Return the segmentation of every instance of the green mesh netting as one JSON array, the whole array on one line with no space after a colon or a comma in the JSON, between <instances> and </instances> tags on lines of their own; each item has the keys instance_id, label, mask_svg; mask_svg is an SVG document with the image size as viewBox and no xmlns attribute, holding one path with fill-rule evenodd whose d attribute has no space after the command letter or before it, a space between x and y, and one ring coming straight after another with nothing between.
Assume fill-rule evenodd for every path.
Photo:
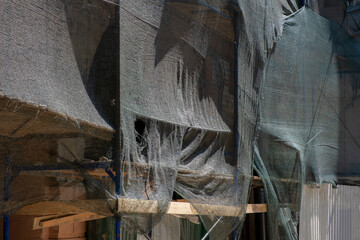
<instances>
[{"instance_id":1,"label":"green mesh netting","mask_svg":"<svg viewBox=\"0 0 360 240\"><path fill-rule=\"evenodd\" d=\"M93 0L15 1L5 0L0 2L0 156L2 160L0 176L2 215L14 214L29 205L38 210L39 215L46 215L36 204L47 200L62 205L55 211L91 212L105 218L88 224L88 233L94 238L115 238L113 221L122 219L123 239L151 238L153 227L163 219L174 192L191 203L205 227L205 232L182 220L181 237L185 239L202 237L209 231L209 239L226 239L232 233L239 234L244 220L254 168L263 181L268 207L267 235L271 239L297 239L302 184L340 183L357 184L359 175L357 116L359 54L359 4L354 1L306 1L307 7L299 9L302 4L294 0L131 0L111 1ZM143 201L133 201L135 210L157 207L155 211L145 214L124 213L119 210L118 199L147 200L146 208ZM233 212L216 212L209 210L212 205L235 207ZM121 177L120 182L114 176L117 170Z\"/></svg>"}]
</instances>

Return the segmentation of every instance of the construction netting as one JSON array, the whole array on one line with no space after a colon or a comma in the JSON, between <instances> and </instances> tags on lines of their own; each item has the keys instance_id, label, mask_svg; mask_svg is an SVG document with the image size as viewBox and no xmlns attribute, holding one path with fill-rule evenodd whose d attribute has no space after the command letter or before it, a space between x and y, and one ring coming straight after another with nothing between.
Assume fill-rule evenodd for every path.
<instances>
[{"instance_id":1,"label":"construction netting","mask_svg":"<svg viewBox=\"0 0 360 240\"><path fill-rule=\"evenodd\" d=\"M269 206L269 211L268 215L271 219L268 229L273 239L297 239L298 235L297 231L299 216L302 187L304 183L320 185L325 182L335 184L358 184L358 175L359 163L357 155L359 148L357 137L357 111L359 58L358 25L357 26L359 4L337 1L315 2L309 3L314 9L304 8L286 18L281 36L272 51L268 59L264 76L259 93L259 108L258 139L255 148L255 167L263 179ZM320 12L321 16L312 10Z\"/></svg>"},{"instance_id":2,"label":"construction netting","mask_svg":"<svg viewBox=\"0 0 360 240\"><path fill-rule=\"evenodd\" d=\"M340 183L357 185L360 166L358 159L359 146L356 125L358 92L360 4L355 1L341 1L251 0L57 0L21 1L1 0L0 5L0 132L2 167L0 177L2 214L64 216L70 213L86 213L95 219L109 217L102 226L110 232L104 239L112 239L121 222L124 239L156 238L155 226L161 229L174 224L179 240L208 236L212 239L238 238L244 221L254 171L262 180L268 205L267 232L269 239L297 239L302 184ZM182 219L164 217L175 195L191 203L198 215ZM201 222L206 227L204 232L193 226Z\"/></svg>"},{"instance_id":3,"label":"construction netting","mask_svg":"<svg viewBox=\"0 0 360 240\"><path fill-rule=\"evenodd\" d=\"M99 214L105 217L114 215L116 205L113 180L103 177L112 166L112 140L114 132L114 100L116 68L116 58L111 52L116 46L117 40L115 30L114 6L102 1L93 2L83 1L5 1L0 1L0 42L0 58L1 146L1 212L4 216L4 223L7 215L36 216L64 216L75 213L89 212ZM18 236L21 231L14 231L10 239L23 239L31 236Z\"/></svg>"}]
</instances>

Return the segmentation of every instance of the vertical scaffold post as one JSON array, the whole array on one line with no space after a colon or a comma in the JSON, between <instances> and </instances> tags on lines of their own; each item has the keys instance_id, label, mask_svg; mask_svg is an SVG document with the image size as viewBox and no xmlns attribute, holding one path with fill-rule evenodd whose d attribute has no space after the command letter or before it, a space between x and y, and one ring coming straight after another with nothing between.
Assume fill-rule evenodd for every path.
<instances>
[{"instance_id":1,"label":"vertical scaffold post","mask_svg":"<svg viewBox=\"0 0 360 240\"><path fill-rule=\"evenodd\" d=\"M117 196L121 196L121 166L120 162L121 140L121 125L120 121L121 107L120 84L120 26L120 2L121 1L117 0L115 6L115 22L117 38L116 49L116 117L115 122L116 120L115 126L116 130L115 135L115 171L116 175L115 176L116 192ZM115 228L116 240L121 240L121 219L118 215L116 218Z\"/></svg>"},{"instance_id":2,"label":"vertical scaffold post","mask_svg":"<svg viewBox=\"0 0 360 240\"><path fill-rule=\"evenodd\" d=\"M10 164L10 157L6 155L4 169L5 170L4 181L4 201L5 203L9 200L10 190L9 192L10 186L10 172L9 174L10 168L9 170ZM5 214L3 218L3 240L9 240L9 215Z\"/></svg>"},{"instance_id":3,"label":"vertical scaffold post","mask_svg":"<svg viewBox=\"0 0 360 240\"><path fill-rule=\"evenodd\" d=\"M152 217L150 214L149 221L148 226L149 224L148 229L149 230L148 235L151 239L152 237Z\"/></svg>"},{"instance_id":4,"label":"vertical scaffold post","mask_svg":"<svg viewBox=\"0 0 360 240\"><path fill-rule=\"evenodd\" d=\"M239 36L239 21L238 14L236 10L234 10L233 18L234 40L234 130L233 128L234 134L234 152L235 160L234 183L234 204L238 203L238 194L239 189L238 182L238 162L240 161L239 140L239 118L238 114L239 114L238 110L239 108L238 103L239 99L238 72L238 58ZM232 233L232 239L234 240L238 239L237 225L239 224L239 220L235 217L233 224L234 229Z\"/></svg>"}]
</instances>

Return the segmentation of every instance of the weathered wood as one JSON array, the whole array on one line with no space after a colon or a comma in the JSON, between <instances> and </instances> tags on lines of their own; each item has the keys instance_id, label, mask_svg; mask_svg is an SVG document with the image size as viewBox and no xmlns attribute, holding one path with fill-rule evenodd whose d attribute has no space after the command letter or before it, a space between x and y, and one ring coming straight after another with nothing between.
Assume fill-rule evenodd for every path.
<instances>
[{"instance_id":1,"label":"weathered wood","mask_svg":"<svg viewBox=\"0 0 360 240\"><path fill-rule=\"evenodd\" d=\"M218 205L202 204L197 204L194 206L198 209L198 212L189 202L183 202L171 201L166 212L167 214L178 215L199 215L199 211L201 215L229 216L239 216L242 214L243 208L241 207ZM158 203L157 201L149 200L125 199L118 199L118 211L122 213L158 213L159 209ZM265 212L267 211L266 204L247 204L246 213L254 213Z\"/></svg>"},{"instance_id":2,"label":"weathered wood","mask_svg":"<svg viewBox=\"0 0 360 240\"><path fill-rule=\"evenodd\" d=\"M40 202L33 204L28 205L20 209L15 215L36 215L40 216L51 215L56 215L77 214L92 211L97 213L100 215L109 216L113 215L109 209L109 204L114 206L116 205L114 200L73 200L69 201L46 201ZM13 205L14 203L9 202Z\"/></svg>"},{"instance_id":3,"label":"weathered wood","mask_svg":"<svg viewBox=\"0 0 360 240\"><path fill-rule=\"evenodd\" d=\"M247 204L247 208L246 212L247 214L258 213L262 213L267 212L267 204Z\"/></svg>"},{"instance_id":4,"label":"weathered wood","mask_svg":"<svg viewBox=\"0 0 360 240\"><path fill-rule=\"evenodd\" d=\"M168 214L175 215L198 215L198 213L194 207L188 202L172 202L169 207L167 211Z\"/></svg>"},{"instance_id":5,"label":"weathered wood","mask_svg":"<svg viewBox=\"0 0 360 240\"><path fill-rule=\"evenodd\" d=\"M132 199L128 199L118 198L118 204L117 208L118 212L125 213L144 213L155 214L159 212L159 209L158 202L153 200L146 200Z\"/></svg>"},{"instance_id":6,"label":"weathered wood","mask_svg":"<svg viewBox=\"0 0 360 240\"><path fill-rule=\"evenodd\" d=\"M40 171L28 170L23 170L25 171L21 171L19 175L22 176L37 176L56 177L63 177L80 179L82 176L80 172L75 170L44 170ZM93 170L89 170L87 173L91 176L97 179L109 178L108 177L110 176L102 169L95 169Z\"/></svg>"},{"instance_id":7,"label":"weathered wood","mask_svg":"<svg viewBox=\"0 0 360 240\"><path fill-rule=\"evenodd\" d=\"M50 219L57 217L61 217L61 215L47 215L49 216L35 217L33 220L33 225L32 229L35 230L43 228L40 226L40 222L44 220L44 221Z\"/></svg>"},{"instance_id":8,"label":"weathered wood","mask_svg":"<svg viewBox=\"0 0 360 240\"><path fill-rule=\"evenodd\" d=\"M88 209L96 209L102 213L98 215L108 216L112 216L112 214L109 210L108 205L105 200L77 200L75 201L45 201L29 205L19 210L16 214L19 215L41 215L45 216L52 215L71 215L89 212ZM198 215L198 210L201 215L231 216L237 216L241 215L243 207L203 204L196 204L197 211L189 202L183 202L171 201L166 213L174 215ZM117 209L119 213L155 214L159 212L159 202L151 200L126 199L120 198L117 201ZM267 208L266 204L246 204L246 213L253 213L266 212Z\"/></svg>"},{"instance_id":9,"label":"weathered wood","mask_svg":"<svg viewBox=\"0 0 360 240\"><path fill-rule=\"evenodd\" d=\"M84 213L75 214L71 215L67 215L63 216L64 215L51 215L42 217L38 217L34 218L33 223L33 230L37 229L50 227L57 226L63 224L67 224L77 222L81 222L95 220L104 218L107 217L103 215L99 215L95 213L88 212L84 212Z\"/></svg>"},{"instance_id":10,"label":"weathered wood","mask_svg":"<svg viewBox=\"0 0 360 240\"><path fill-rule=\"evenodd\" d=\"M254 188L258 188L263 187L263 183L260 177L256 176L253 176L252 181L252 187Z\"/></svg>"},{"instance_id":11,"label":"weathered wood","mask_svg":"<svg viewBox=\"0 0 360 240\"><path fill-rule=\"evenodd\" d=\"M195 204L196 208L201 212L201 215L205 215L228 216L240 216L242 212L242 207L228 206L221 205L199 204ZM191 203L187 202L171 202L166 214L181 215L198 215L198 213ZM247 214L267 212L267 204L246 204L246 212Z\"/></svg>"},{"instance_id":12,"label":"weathered wood","mask_svg":"<svg viewBox=\"0 0 360 240\"><path fill-rule=\"evenodd\" d=\"M197 204L194 206L198 209L196 210L190 203L186 202L172 202L169 207L168 212L170 211L172 214L177 215L199 215L199 213L202 215L224 216L240 216L244 210L240 207L228 206L217 205L203 204Z\"/></svg>"},{"instance_id":13,"label":"weathered wood","mask_svg":"<svg viewBox=\"0 0 360 240\"><path fill-rule=\"evenodd\" d=\"M82 212L84 213L65 215L50 215L39 217L35 217L33 221L33 230L38 229L57 226L63 224L88 221L105 218L108 216L100 215L90 212ZM129 211L129 213L152 213L154 214L158 212L158 206L156 201L147 200L125 199L119 199L119 207L124 207L124 211ZM171 202L168 209L166 213L171 215L180 216L197 216L198 214L195 208L188 202ZM240 216L234 213L241 213L241 208L232 207L230 206L210 205L202 204L201 208L208 208L208 213L212 212L216 215L224 214L221 216ZM246 212L247 214L256 213L262 213L267 211L267 204L248 204Z\"/></svg>"}]
</instances>

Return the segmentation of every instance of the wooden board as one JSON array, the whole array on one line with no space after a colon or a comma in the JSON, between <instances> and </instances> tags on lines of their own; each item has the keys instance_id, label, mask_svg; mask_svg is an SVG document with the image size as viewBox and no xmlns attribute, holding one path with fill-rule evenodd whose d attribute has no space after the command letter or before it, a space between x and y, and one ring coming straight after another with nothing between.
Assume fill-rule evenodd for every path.
<instances>
[{"instance_id":1,"label":"wooden board","mask_svg":"<svg viewBox=\"0 0 360 240\"><path fill-rule=\"evenodd\" d=\"M81 222L95 220L105 218L108 216L100 215L95 213L87 212L82 213L67 215L51 215L40 217L35 217L33 221L33 230L44 228L57 226L63 224L67 224L77 222ZM121 207L127 206L127 210L131 210L131 213L143 213L144 211L147 213L157 213L157 204L155 201L145 200L144 201L140 200L128 199L124 201L126 199L122 199ZM198 213L194 207L190 203L186 202L171 202L169 207L166 213L171 215L183 217L186 216L197 216ZM235 207L231 207L219 206L213 205L209 211L214 211L218 216L220 212L225 210L225 215L233 216L237 212ZM266 204L248 204L246 214L255 213L259 213L266 212L267 208ZM138 208L139 204L143 204L142 207ZM230 211L235 210L236 211L230 214ZM129 205L136 203L129 208Z\"/></svg>"},{"instance_id":2,"label":"wooden board","mask_svg":"<svg viewBox=\"0 0 360 240\"><path fill-rule=\"evenodd\" d=\"M115 208L117 202L113 200L72 200L70 201L45 201L32 204L26 206L20 209L15 215L36 215L41 216L56 215L77 214L92 211L93 208L99 215L109 216L113 215L109 209L109 205ZM10 205L14 205L16 203L9 202Z\"/></svg>"},{"instance_id":3,"label":"wooden board","mask_svg":"<svg viewBox=\"0 0 360 240\"><path fill-rule=\"evenodd\" d=\"M33 175L53 177L63 177L82 178L78 171L74 170L54 170L34 171L22 171L19 175ZM202 173L201 171L179 168L178 173L183 176L178 176L177 181L181 181L181 178L187 179L183 181L192 181L192 178L197 178L198 180ZM143 170L142 172L147 172L148 169L152 167L152 166L148 164L130 162L126 161L121 161L124 168L123 177L127 175L127 170L131 163L131 167L137 167ZM206 174L206 178L220 179L224 181L233 182L233 175L227 174L222 174L212 173L210 174ZM102 169L94 169L88 171L89 175L100 178L106 178L110 176ZM257 186L262 185L261 178L254 176L252 179ZM138 174L137 177L146 177L148 176ZM111 170L114 176L115 172ZM240 176L244 178L246 176Z\"/></svg>"},{"instance_id":4,"label":"wooden board","mask_svg":"<svg viewBox=\"0 0 360 240\"><path fill-rule=\"evenodd\" d=\"M106 216L93 213L89 212L85 212L83 213L68 215L52 215L41 217L35 217L33 221L33 228L34 230L44 228L57 226L63 224L67 224L77 222L81 222L95 220L105 218Z\"/></svg>"},{"instance_id":5,"label":"wooden board","mask_svg":"<svg viewBox=\"0 0 360 240\"><path fill-rule=\"evenodd\" d=\"M33 204L24 207L15 214L20 215L41 215L45 216L52 215L72 215L89 212L89 209L96 209L99 214L105 217L113 215L109 209L108 203L104 200L75 200L73 201L46 201ZM159 212L159 205L157 201L151 200L128 199L118 198L116 208L119 213L155 214ZM202 215L231 216L238 216L242 214L242 207L227 206L221 205L199 204L195 204L196 207ZM198 211L188 202L183 202L171 201L166 213L173 215L198 215ZM246 213L255 213L266 212L267 208L266 204L246 204Z\"/></svg>"}]
</instances>

